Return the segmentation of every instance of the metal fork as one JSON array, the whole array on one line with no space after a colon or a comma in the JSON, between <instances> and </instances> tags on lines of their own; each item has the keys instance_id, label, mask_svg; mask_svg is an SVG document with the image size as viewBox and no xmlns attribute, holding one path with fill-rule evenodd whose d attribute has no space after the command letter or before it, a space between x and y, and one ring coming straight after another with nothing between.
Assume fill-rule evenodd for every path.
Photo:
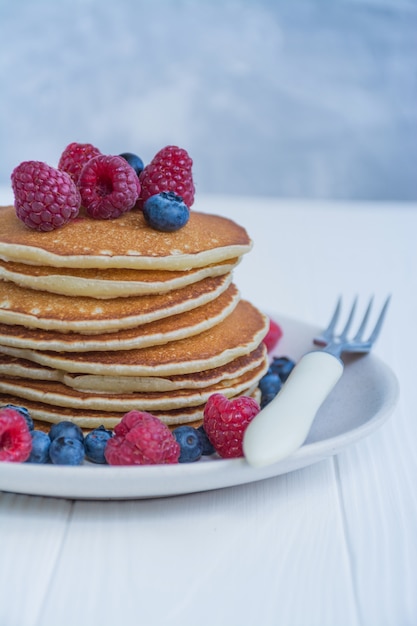
<instances>
[{"instance_id":1,"label":"metal fork","mask_svg":"<svg viewBox=\"0 0 417 626\"><path fill-rule=\"evenodd\" d=\"M333 389L343 373L344 365L340 357L344 353L368 353L379 335L384 321L390 300L389 296L383 305L373 329L367 338L363 339L372 308L372 297L369 303L358 329L353 337L349 336L357 306L357 299L355 299L344 327L340 334L336 334L336 327L339 321L342 305L340 297L328 326L313 342L324 349L310 351L301 357L277 396L255 417L246 429L243 441L244 456L251 465L259 467L275 463L287 457L302 446L309 432L317 412L321 405Z\"/></svg>"}]
</instances>

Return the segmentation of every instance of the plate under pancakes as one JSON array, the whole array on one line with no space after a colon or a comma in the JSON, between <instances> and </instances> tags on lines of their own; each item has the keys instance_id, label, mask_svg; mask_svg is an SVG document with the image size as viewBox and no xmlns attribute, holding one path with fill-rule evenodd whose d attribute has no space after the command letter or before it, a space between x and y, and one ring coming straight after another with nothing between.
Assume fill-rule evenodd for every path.
<instances>
[{"instance_id":1,"label":"plate under pancakes","mask_svg":"<svg viewBox=\"0 0 417 626\"><path fill-rule=\"evenodd\" d=\"M262 342L269 328L269 321L252 303L242 299L232 280L232 270L253 244L244 229L230 220L192 211L188 225L173 233L161 233L147 226L140 211L132 211L111 222L82 217L51 233L32 232L21 224L10 207L0 208L0 402L25 405L35 420L50 422L70 419L87 429L102 424L112 428L130 409L148 410L170 425L197 422L202 419L205 402L212 393L220 392L231 398L241 394L259 397L256 385L268 368L267 352Z\"/></svg>"}]
</instances>

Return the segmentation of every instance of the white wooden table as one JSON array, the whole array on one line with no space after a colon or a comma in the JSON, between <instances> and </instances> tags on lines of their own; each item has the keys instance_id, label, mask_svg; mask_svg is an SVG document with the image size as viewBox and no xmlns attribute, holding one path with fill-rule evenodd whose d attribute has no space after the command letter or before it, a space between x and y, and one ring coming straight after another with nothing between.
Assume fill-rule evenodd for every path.
<instances>
[{"instance_id":1,"label":"white wooden table","mask_svg":"<svg viewBox=\"0 0 417 626\"><path fill-rule=\"evenodd\" d=\"M338 294L383 297L391 291L393 298L385 328L374 352L392 367L400 382L400 401L391 418L372 435L331 458L301 470L260 482L225 489L162 499L127 501L77 501L0 493L0 626L110 626L182 626L219 624L227 626L411 626L417 624L417 387L416 383L417 265L417 206L388 204L315 203L266 199L200 198L195 208L229 215L247 227L256 245L236 270L235 279L243 294L261 308L324 326Z\"/></svg>"}]
</instances>

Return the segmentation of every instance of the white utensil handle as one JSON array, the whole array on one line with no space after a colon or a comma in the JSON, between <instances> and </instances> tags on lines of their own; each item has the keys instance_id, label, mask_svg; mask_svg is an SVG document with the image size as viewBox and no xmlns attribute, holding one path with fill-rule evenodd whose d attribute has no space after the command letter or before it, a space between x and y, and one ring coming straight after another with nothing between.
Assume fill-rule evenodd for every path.
<instances>
[{"instance_id":1,"label":"white utensil handle","mask_svg":"<svg viewBox=\"0 0 417 626\"><path fill-rule=\"evenodd\" d=\"M289 456L303 444L310 430L312 423L319 408L340 378L343 372L343 364L339 359L323 351L313 351L303 356L294 368L287 380L278 394L252 421L246 429L243 442L243 451L248 462L254 466L263 466L275 463Z\"/></svg>"}]
</instances>

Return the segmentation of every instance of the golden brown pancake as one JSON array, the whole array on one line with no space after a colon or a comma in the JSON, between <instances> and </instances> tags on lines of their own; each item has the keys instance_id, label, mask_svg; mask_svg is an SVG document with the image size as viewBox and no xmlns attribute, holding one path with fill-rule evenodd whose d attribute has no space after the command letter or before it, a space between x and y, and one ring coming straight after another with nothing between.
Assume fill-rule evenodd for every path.
<instances>
[{"instance_id":1,"label":"golden brown pancake","mask_svg":"<svg viewBox=\"0 0 417 626\"><path fill-rule=\"evenodd\" d=\"M93 298L106 299L141 295L158 294L181 288L212 276L218 276L231 272L239 262L239 257L205 267L182 271L150 270L140 270L113 268L107 269L53 268L45 266L37 266L20 263L0 261L0 279L12 282L21 287L40 290L68 296L85 296Z\"/></svg>"},{"instance_id":2,"label":"golden brown pancake","mask_svg":"<svg viewBox=\"0 0 417 626\"><path fill-rule=\"evenodd\" d=\"M233 311L239 300L239 292L233 283L219 297L204 305L183 313L135 327L121 330L117 332L88 335L73 333L62 333L29 328L23 326L0 324L0 346L8 346L25 349L40 350L49 350L61 352L75 352L128 350L163 344L185 338L205 331L217 324Z\"/></svg>"},{"instance_id":3,"label":"golden brown pancake","mask_svg":"<svg viewBox=\"0 0 417 626\"><path fill-rule=\"evenodd\" d=\"M206 304L216 298L228 288L232 279L231 273L216 277L211 277L177 290L163 294L157 294L109 300L98 300L94 298L76 298L23 288L9 282L0 281L0 323L10 325L21 325L25 327L62 332L74 332L89 334L117 331L121 329L132 328L174 315L180 314Z\"/></svg>"},{"instance_id":4,"label":"golden brown pancake","mask_svg":"<svg viewBox=\"0 0 417 626\"><path fill-rule=\"evenodd\" d=\"M25 405L36 422L46 423L50 424L59 422L63 420L69 420L77 424L84 429L92 429L104 424L105 428L113 428L122 418L125 412L108 412L96 411L88 409L79 409L59 407L29 400L25 400ZM151 413L169 426L174 427L180 424L190 424L197 426L202 423L205 403L194 407L161 411L155 410ZM0 393L0 405L12 404L18 405L22 402L19 397L8 394ZM260 393L258 388L251 390L246 390L243 395L247 395L253 397L256 401L260 402ZM45 431L50 429L44 427Z\"/></svg>"},{"instance_id":5,"label":"golden brown pancake","mask_svg":"<svg viewBox=\"0 0 417 626\"><path fill-rule=\"evenodd\" d=\"M13 379L1 378L0 383L0 392L20 397L22 401L29 400L55 406L81 409L85 408L104 411L128 411L134 409L138 409L147 411L180 409L200 405L207 402L208 398L214 393L221 393L227 397L231 397L244 392L256 386L260 377L264 375L268 367L267 360L258 367L247 372L237 379L227 380L202 389L183 389L166 392L136 392L127 394L98 392L80 392L67 386L60 382L38 381L23 379Z\"/></svg>"},{"instance_id":6,"label":"golden brown pancake","mask_svg":"<svg viewBox=\"0 0 417 626\"><path fill-rule=\"evenodd\" d=\"M14 207L0 207L0 256L3 260L44 266L82 268L117 268L178 271L201 267L239 257L251 249L252 243L243 227L224 217L191 211L188 223L178 231L165 233L150 228L145 221L141 210L132 210L113 220L96 220L81 215L61 228L45 233L27 228L16 216Z\"/></svg>"},{"instance_id":7,"label":"golden brown pancake","mask_svg":"<svg viewBox=\"0 0 417 626\"><path fill-rule=\"evenodd\" d=\"M231 314L213 328L197 335L161 346L112 352L56 353L49 351L39 351L2 346L1 351L6 354L28 360L43 365L68 372L115 376L166 376L182 374L218 367L253 351L265 337L269 327L269 319L250 303L241 299Z\"/></svg>"},{"instance_id":8,"label":"golden brown pancake","mask_svg":"<svg viewBox=\"0 0 417 626\"><path fill-rule=\"evenodd\" d=\"M211 394L219 392L231 398L240 395L250 395L259 399L258 381L268 369L268 356L262 341L269 329L269 321L253 304L241 299L232 280L232 270L253 245L245 229L227 218L191 211L188 225L172 233L156 231L147 225L141 211L133 210L114 220L95 220L83 214L60 229L45 233L28 229L16 216L14 207L2 207L0 213L0 403L25 405L37 423L70 419L84 428L93 428L102 424L111 429L129 409L148 410L170 426L184 423L199 424L203 417L204 405Z\"/></svg>"},{"instance_id":9,"label":"golden brown pancake","mask_svg":"<svg viewBox=\"0 0 417 626\"><path fill-rule=\"evenodd\" d=\"M170 391L180 389L200 389L225 381L237 378L258 367L267 360L266 346L262 342L254 351L237 358L220 367L187 374L163 378L155 376L147 377L99 376L95 375L73 374L50 368L26 360L13 357L0 353L0 378L13 378L17 377L32 380L57 381L79 391L98 392L104 391L108 392L127 393L143 391L149 392L162 391Z\"/></svg>"}]
</instances>

